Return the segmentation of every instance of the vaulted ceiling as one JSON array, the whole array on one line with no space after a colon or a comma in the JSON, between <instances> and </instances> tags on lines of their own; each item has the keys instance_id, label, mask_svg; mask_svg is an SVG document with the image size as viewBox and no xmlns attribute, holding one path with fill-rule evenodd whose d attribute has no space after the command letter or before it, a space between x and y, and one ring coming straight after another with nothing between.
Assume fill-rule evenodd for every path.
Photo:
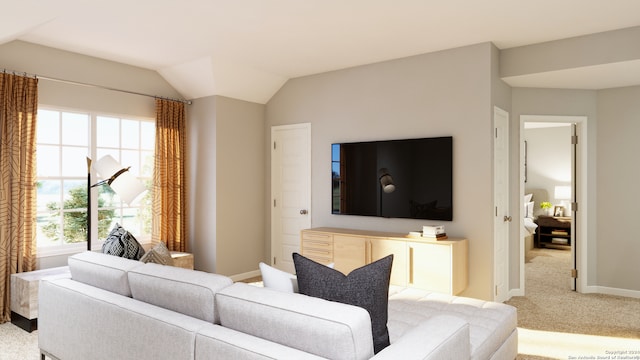
<instances>
[{"instance_id":1,"label":"vaulted ceiling","mask_svg":"<svg viewBox=\"0 0 640 360\"><path fill-rule=\"evenodd\" d=\"M526 1L504 0L175 0L112 0L108 1L66 0L45 1L39 0L3 1L0 17L0 44L20 40L155 70L188 100L216 94L264 104L290 78L490 41L502 49L640 25L640 0L546 0ZM589 78L590 74L561 72L519 80L518 87L528 85L558 87L579 79ZM625 77L614 69L599 69L588 84L575 83L572 88L612 87L616 85L615 77Z\"/></svg>"}]
</instances>

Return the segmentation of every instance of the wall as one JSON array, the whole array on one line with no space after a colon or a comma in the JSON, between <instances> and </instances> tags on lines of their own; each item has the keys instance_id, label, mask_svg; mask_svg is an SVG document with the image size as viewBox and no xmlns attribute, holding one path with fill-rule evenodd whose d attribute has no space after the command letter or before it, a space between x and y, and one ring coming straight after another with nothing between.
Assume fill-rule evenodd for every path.
<instances>
[{"instance_id":1,"label":"wall","mask_svg":"<svg viewBox=\"0 0 640 360\"><path fill-rule=\"evenodd\" d=\"M325 226L405 232L421 229L422 225L435 223L434 221L331 215L331 197L330 144L334 142L443 136L453 135L454 177L454 221L444 223L448 235L468 238L470 242L469 273L469 286L463 295L492 299L493 271L492 173L492 117L493 113L491 67L493 47L490 43L476 45L293 79L287 82L266 106L267 126L301 123L312 123L312 227ZM270 166L268 162L264 178L269 179ZM265 244L267 250L271 241L267 238Z\"/></svg>"},{"instance_id":2,"label":"wall","mask_svg":"<svg viewBox=\"0 0 640 360\"><path fill-rule=\"evenodd\" d=\"M546 189L549 196L548 201L555 205L560 205L561 200L554 199L555 186L566 186L571 185L572 168L571 161L571 126L568 124L561 127L549 127L543 128L525 129L524 134L524 140L527 141L527 181L524 188ZM539 207L540 199L534 199L536 207Z\"/></svg>"},{"instance_id":3,"label":"wall","mask_svg":"<svg viewBox=\"0 0 640 360\"><path fill-rule=\"evenodd\" d=\"M172 98L180 98L180 96L159 74L154 71L37 45L20 41L14 41L0 46L0 69L13 71L97 85ZM108 114L125 115L155 118L155 104L152 98L90 87L67 84L62 82L40 79L38 84L39 92L39 103L50 106L103 112ZM38 256L36 268L40 269L66 265L68 254L52 256ZM85 169L87 163L77 164Z\"/></svg>"},{"instance_id":4,"label":"wall","mask_svg":"<svg viewBox=\"0 0 640 360\"><path fill-rule=\"evenodd\" d=\"M215 272L217 252L216 244L217 240L217 168L216 164L217 154L216 141L210 141L216 137L217 130L216 101L215 96L193 100L187 120L187 164L186 168L188 189L188 228L189 239L188 250L194 254L194 268L199 270Z\"/></svg>"},{"instance_id":5,"label":"wall","mask_svg":"<svg viewBox=\"0 0 640 360\"><path fill-rule=\"evenodd\" d=\"M264 105L216 96L194 100L188 126L189 146L190 222L191 243L194 254L195 267L200 270L228 275L236 275L249 273L257 269L259 261L264 261L264 200L265 196L263 151L265 147Z\"/></svg>"},{"instance_id":6,"label":"wall","mask_svg":"<svg viewBox=\"0 0 640 360\"><path fill-rule=\"evenodd\" d=\"M640 201L640 188L637 183L640 176L640 167L637 157L640 152L640 143L637 138L640 133L640 86L598 91L597 110L598 121L597 128L597 160L598 166L597 181L598 185L597 204L593 209L597 216L598 224L596 234L598 241L596 246L598 267L597 283L601 291L623 295L630 295L615 289L625 289L635 291L635 296L640 298L640 263L637 258L640 253L640 242L637 238L640 228L638 205Z\"/></svg>"}]
</instances>

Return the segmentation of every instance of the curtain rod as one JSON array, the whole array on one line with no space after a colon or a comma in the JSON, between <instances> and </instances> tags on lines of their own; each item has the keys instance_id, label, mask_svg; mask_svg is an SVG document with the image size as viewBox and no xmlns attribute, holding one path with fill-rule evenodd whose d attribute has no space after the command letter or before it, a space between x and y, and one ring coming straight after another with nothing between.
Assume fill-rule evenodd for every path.
<instances>
[{"instance_id":1,"label":"curtain rod","mask_svg":"<svg viewBox=\"0 0 640 360\"><path fill-rule=\"evenodd\" d=\"M39 75L33 74L29 74L25 72L18 72L6 69L2 69L2 72L7 73L11 73L15 75L22 75L26 77L32 77L38 79L64 83L68 84L81 86L101 89L125 93L129 94L142 96L179 102L189 105L191 105L193 101L187 100L177 99L154 95L147 94L133 91L115 88L99 85L69 80L62 79Z\"/></svg>"}]
</instances>

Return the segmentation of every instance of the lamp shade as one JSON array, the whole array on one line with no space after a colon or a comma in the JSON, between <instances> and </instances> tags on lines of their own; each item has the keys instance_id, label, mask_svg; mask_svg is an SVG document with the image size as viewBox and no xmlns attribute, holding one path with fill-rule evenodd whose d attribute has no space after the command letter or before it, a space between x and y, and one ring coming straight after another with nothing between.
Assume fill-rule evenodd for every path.
<instances>
[{"instance_id":1,"label":"lamp shade","mask_svg":"<svg viewBox=\"0 0 640 360\"><path fill-rule=\"evenodd\" d=\"M382 188L385 193L391 193L395 191L395 185L392 177L389 173L388 169L382 167L379 171L379 180Z\"/></svg>"},{"instance_id":2,"label":"lamp shade","mask_svg":"<svg viewBox=\"0 0 640 360\"><path fill-rule=\"evenodd\" d=\"M120 198L123 201L127 204L130 205L142 194L148 189L128 171L122 172L123 168L111 155L105 155L94 164L95 169L101 177L107 179L112 176L118 174L109 184L109 185Z\"/></svg>"},{"instance_id":3,"label":"lamp shade","mask_svg":"<svg viewBox=\"0 0 640 360\"><path fill-rule=\"evenodd\" d=\"M554 198L558 200L566 200L571 199L571 186L555 186L554 193Z\"/></svg>"}]
</instances>

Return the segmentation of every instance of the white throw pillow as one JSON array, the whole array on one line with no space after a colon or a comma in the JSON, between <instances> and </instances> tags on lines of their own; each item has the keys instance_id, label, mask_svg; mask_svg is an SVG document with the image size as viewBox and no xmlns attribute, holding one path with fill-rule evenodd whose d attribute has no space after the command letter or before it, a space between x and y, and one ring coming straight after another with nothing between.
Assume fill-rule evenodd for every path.
<instances>
[{"instance_id":1,"label":"white throw pillow","mask_svg":"<svg viewBox=\"0 0 640 360\"><path fill-rule=\"evenodd\" d=\"M294 275L270 266L260 261L259 266L264 286L265 287L284 292L293 293L298 293L298 285L296 276Z\"/></svg>"},{"instance_id":2,"label":"white throw pillow","mask_svg":"<svg viewBox=\"0 0 640 360\"><path fill-rule=\"evenodd\" d=\"M298 284L296 275L277 269L260 261L259 265L264 287L265 287L284 292L293 293L298 293ZM334 266L334 262L326 265L332 269Z\"/></svg>"}]
</instances>

